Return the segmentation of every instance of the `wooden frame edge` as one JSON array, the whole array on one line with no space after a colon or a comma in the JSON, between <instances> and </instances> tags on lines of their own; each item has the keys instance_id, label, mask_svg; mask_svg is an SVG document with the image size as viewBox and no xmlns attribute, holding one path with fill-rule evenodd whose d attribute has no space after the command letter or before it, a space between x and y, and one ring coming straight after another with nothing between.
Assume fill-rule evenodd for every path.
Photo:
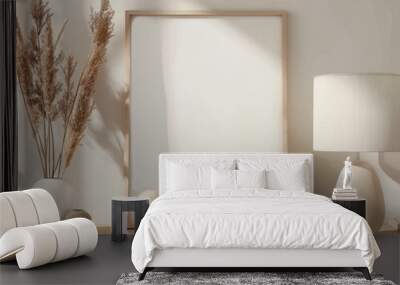
<instances>
[{"instance_id":1,"label":"wooden frame edge","mask_svg":"<svg viewBox=\"0 0 400 285\"><path fill-rule=\"evenodd\" d=\"M172 16L187 17L192 17L197 16L201 17L208 16L285 16L285 14L287 18L288 13L283 10L236 10L238 11L232 10L209 10L187 11L176 11L168 10L170 11L152 10L126 10L124 15L137 16L153 16L164 17L162 16L168 17Z\"/></svg>"},{"instance_id":2,"label":"wooden frame edge","mask_svg":"<svg viewBox=\"0 0 400 285\"><path fill-rule=\"evenodd\" d=\"M289 55L288 51L289 47L288 42L288 13L283 11L281 15L282 19L282 58L283 76L282 74L283 80L283 88L282 86L283 92L283 147L287 153L288 151L288 94L288 82L289 84L288 75L288 69Z\"/></svg>"}]
</instances>

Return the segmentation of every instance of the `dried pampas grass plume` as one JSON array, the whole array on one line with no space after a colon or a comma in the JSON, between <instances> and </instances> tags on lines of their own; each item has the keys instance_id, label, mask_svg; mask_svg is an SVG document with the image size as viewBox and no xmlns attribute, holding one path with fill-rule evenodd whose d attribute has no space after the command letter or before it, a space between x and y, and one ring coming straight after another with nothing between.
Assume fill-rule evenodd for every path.
<instances>
[{"instance_id":1,"label":"dried pampas grass plume","mask_svg":"<svg viewBox=\"0 0 400 285\"><path fill-rule=\"evenodd\" d=\"M69 165L84 135L89 118L94 106L95 85L99 71L106 58L107 46L112 36L114 26L112 20L114 13L108 0L102 0L100 10L96 13L91 12L89 27L93 37L88 61L78 76L79 80L75 81L77 62L72 55L65 56L64 51L59 51L58 46L68 21L65 21L57 35L53 37L52 13L47 1L39 0L32 0L31 13L33 26L25 38L18 21L16 31L17 45L16 54L17 76L26 111L38 151L44 177L59 177ZM61 139L55 137L54 127L61 122L63 129Z\"/></svg>"},{"instance_id":2,"label":"dried pampas grass plume","mask_svg":"<svg viewBox=\"0 0 400 285\"><path fill-rule=\"evenodd\" d=\"M82 139L90 115L93 109L94 105L93 99L95 90L95 85L101 65L104 63L106 54L107 46L113 32L113 25L112 20L114 13L108 0L102 0L100 11L96 13L92 13L90 19L90 29L93 34L92 45L92 51L90 55L88 63L82 75L78 96L77 108L73 112L71 124L69 126L70 134L66 153L65 168L70 165L72 158L78 147Z\"/></svg>"}]
</instances>

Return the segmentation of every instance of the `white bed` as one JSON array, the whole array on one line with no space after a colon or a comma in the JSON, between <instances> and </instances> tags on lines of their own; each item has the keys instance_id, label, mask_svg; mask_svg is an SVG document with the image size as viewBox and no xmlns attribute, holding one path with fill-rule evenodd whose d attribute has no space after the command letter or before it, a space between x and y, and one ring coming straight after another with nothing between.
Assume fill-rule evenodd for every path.
<instances>
[{"instance_id":1,"label":"white bed","mask_svg":"<svg viewBox=\"0 0 400 285\"><path fill-rule=\"evenodd\" d=\"M380 253L367 222L359 216L331 202L328 198L313 194L313 159L311 154L228 153L193 153L191 154L161 154L159 162L159 187L160 197L154 201L140 224L132 244L132 262L143 278L147 270L156 267L348 267L360 268L368 279L374 261ZM235 182L239 183L239 171L249 176L265 168L268 183L262 188L243 187L239 189L228 186L217 189L215 182L217 174L207 175L210 167L225 173L235 173ZM182 172L182 169L201 169L192 176L190 171ZM178 165L181 172L172 169ZM210 189L207 183L212 179ZM183 179L176 174L182 173ZM250 186L255 181L250 179ZM191 185L192 179L197 181ZM287 187L294 189L278 189Z\"/></svg>"}]
</instances>

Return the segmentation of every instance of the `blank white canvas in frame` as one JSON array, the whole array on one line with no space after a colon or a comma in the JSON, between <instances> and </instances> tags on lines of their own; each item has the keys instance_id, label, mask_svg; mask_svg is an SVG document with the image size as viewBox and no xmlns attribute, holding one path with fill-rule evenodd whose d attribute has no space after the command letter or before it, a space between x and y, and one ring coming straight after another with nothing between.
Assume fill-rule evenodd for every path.
<instances>
[{"instance_id":1,"label":"blank white canvas in frame","mask_svg":"<svg viewBox=\"0 0 400 285\"><path fill-rule=\"evenodd\" d=\"M134 183L133 187L144 189L157 185L157 160L159 152L224 152L247 151L278 152L285 151L284 85L282 30L282 18L278 16L227 16L205 17L179 17L135 16L131 24L131 86L130 90L131 146L131 173Z\"/></svg>"}]
</instances>

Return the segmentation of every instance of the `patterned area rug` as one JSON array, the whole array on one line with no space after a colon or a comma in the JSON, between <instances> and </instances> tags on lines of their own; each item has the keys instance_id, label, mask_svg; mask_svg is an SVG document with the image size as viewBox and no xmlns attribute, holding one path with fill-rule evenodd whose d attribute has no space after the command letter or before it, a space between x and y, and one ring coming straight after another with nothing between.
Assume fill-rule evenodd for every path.
<instances>
[{"instance_id":1,"label":"patterned area rug","mask_svg":"<svg viewBox=\"0 0 400 285\"><path fill-rule=\"evenodd\" d=\"M175 285L194 284L211 284L215 285L250 284L285 285L310 284L347 285L360 284L395 285L395 283L383 279L381 276L373 275L373 281L366 280L360 272L320 272L316 273L308 272L278 272L280 273L269 272L210 272L148 272L144 280L138 282L138 273L134 273L122 274L116 285L132 285L141 284L139 285L154 284L160 285L167 284Z\"/></svg>"}]
</instances>

